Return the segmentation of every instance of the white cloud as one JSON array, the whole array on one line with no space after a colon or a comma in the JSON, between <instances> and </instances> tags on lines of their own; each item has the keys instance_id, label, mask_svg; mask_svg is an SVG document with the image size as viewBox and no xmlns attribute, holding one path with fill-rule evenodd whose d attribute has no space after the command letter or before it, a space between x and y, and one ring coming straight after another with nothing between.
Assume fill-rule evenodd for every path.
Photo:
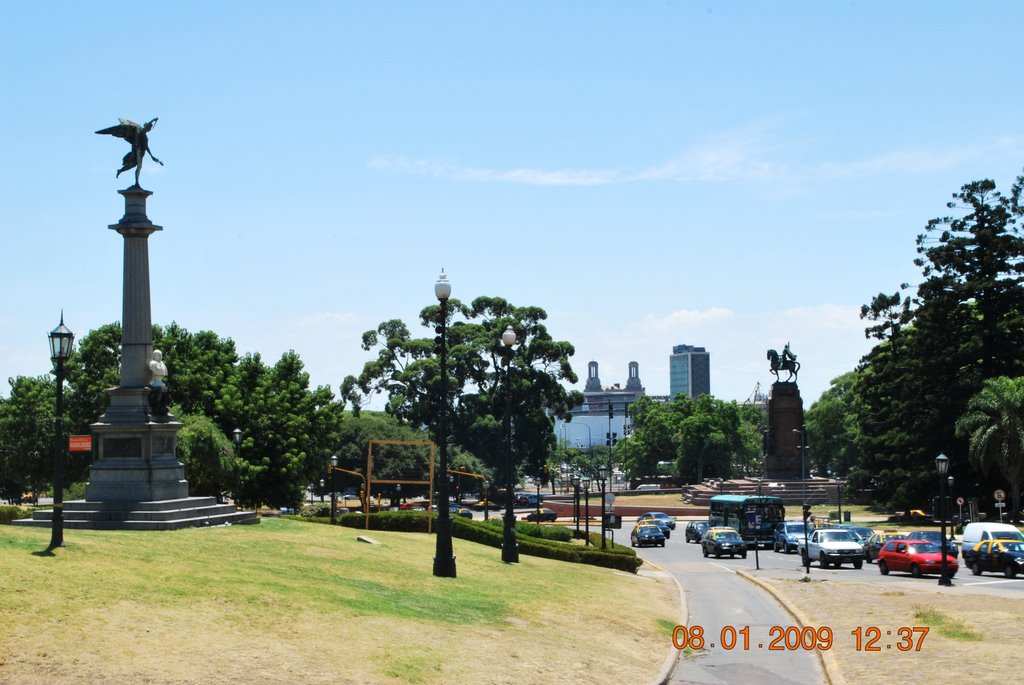
<instances>
[{"instance_id":1,"label":"white cloud","mask_svg":"<svg viewBox=\"0 0 1024 685\"><path fill-rule=\"evenodd\" d=\"M675 332L686 333L689 329L717 321L734 318L733 312L724 308L714 307L704 311L683 309L675 311L663 316L648 315L642 322L642 330L659 333L666 332Z\"/></svg>"},{"instance_id":2,"label":"white cloud","mask_svg":"<svg viewBox=\"0 0 1024 685\"><path fill-rule=\"evenodd\" d=\"M312 327L336 325L342 325L352 321L353 317L351 313L347 312L314 312L304 316L297 321L297 325L301 327Z\"/></svg>"}]
</instances>

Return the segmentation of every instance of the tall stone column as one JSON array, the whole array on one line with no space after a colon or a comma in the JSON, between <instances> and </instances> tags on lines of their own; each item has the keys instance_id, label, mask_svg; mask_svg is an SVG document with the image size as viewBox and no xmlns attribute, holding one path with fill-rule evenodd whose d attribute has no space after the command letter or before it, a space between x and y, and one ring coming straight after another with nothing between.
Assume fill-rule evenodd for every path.
<instances>
[{"instance_id":1,"label":"tall stone column","mask_svg":"<svg viewBox=\"0 0 1024 685\"><path fill-rule=\"evenodd\" d=\"M184 477L184 468L175 458L176 433L182 426L169 414L154 414L149 403L151 374L148 365L152 356L152 324L150 296L148 237L163 228L149 221L146 212L146 199L153 193L136 186L118 191L125 199L125 214L118 223L108 226L123 237L123 270L122 349L119 386L108 390L108 408L91 427L96 438L98 459L91 468L85 501L146 501L184 499L188 497L188 484Z\"/></svg>"}]
</instances>

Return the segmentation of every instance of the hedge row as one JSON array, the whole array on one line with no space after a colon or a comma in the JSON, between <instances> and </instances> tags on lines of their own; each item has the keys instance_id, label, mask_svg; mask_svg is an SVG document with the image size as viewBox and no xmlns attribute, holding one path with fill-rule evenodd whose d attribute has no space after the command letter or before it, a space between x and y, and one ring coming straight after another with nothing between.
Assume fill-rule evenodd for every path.
<instances>
[{"instance_id":1,"label":"hedge row","mask_svg":"<svg viewBox=\"0 0 1024 685\"><path fill-rule=\"evenodd\" d=\"M521 554L575 563L585 563L635 573L642 563L632 549L617 545L602 551L599 546L599 536L596 547L583 547L555 540L532 537L521 531L517 524L517 538ZM376 512L369 515L369 529L374 530L383 530L403 532L427 532L427 513L415 511ZM453 537L499 548L503 545L503 531L498 527L489 523L473 521L460 517L453 517ZM356 528L363 528L365 524L364 514L348 513L337 518L340 525ZM528 529L553 527L535 526L523 526Z\"/></svg>"}]
</instances>

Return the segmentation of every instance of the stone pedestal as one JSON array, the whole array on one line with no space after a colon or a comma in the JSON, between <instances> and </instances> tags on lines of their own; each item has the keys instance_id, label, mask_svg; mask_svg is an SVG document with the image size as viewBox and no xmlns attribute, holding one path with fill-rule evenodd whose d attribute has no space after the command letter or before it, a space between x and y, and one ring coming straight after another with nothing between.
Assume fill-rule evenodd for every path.
<instances>
[{"instance_id":1,"label":"stone pedestal","mask_svg":"<svg viewBox=\"0 0 1024 685\"><path fill-rule=\"evenodd\" d=\"M800 434L793 430L803 430L804 419L801 396L797 384L793 382L775 382L771 387L768 405L768 422L769 436L767 453L765 461L765 477L774 480L798 479L809 475L801 472Z\"/></svg>"}]
</instances>

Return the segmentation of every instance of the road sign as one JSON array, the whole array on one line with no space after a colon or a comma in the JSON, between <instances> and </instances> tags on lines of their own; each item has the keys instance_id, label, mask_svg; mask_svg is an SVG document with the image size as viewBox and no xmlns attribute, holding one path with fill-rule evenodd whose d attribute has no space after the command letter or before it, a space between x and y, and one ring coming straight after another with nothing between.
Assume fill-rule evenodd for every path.
<instances>
[{"instance_id":1,"label":"road sign","mask_svg":"<svg viewBox=\"0 0 1024 685\"><path fill-rule=\"evenodd\" d=\"M998 502L1002 502L1006 499L1006 494L1004 490L1000 489L996 489L993 494L996 501Z\"/></svg>"},{"instance_id":2,"label":"road sign","mask_svg":"<svg viewBox=\"0 0 1024 685\"><path fill-rule=\"evenodd\" d=\"M1004 508L1006 506L1005 502L997 502L994 506L1000 509Z\"/></svg>"},{"instance_id":3,"label":"road sign","mask_svg":"<svg viewBox=\"0 0 1024 685\"><path fill-rule=\"evenodd\" d=\"M92 451L92 439L90 435L73 435L68 437L68 448L70 452Z\"/></svg>"},{"instance_id":4,"label":"road sign","mask_svg":"<svg viewBox=\"0 0 1024 685\"><path fill-rule=\"evenodd\" d=\"M962 507L964 505L965 501L963 497L957 497L956 501L957 505Z\"/></svg>"}]
</instances>

